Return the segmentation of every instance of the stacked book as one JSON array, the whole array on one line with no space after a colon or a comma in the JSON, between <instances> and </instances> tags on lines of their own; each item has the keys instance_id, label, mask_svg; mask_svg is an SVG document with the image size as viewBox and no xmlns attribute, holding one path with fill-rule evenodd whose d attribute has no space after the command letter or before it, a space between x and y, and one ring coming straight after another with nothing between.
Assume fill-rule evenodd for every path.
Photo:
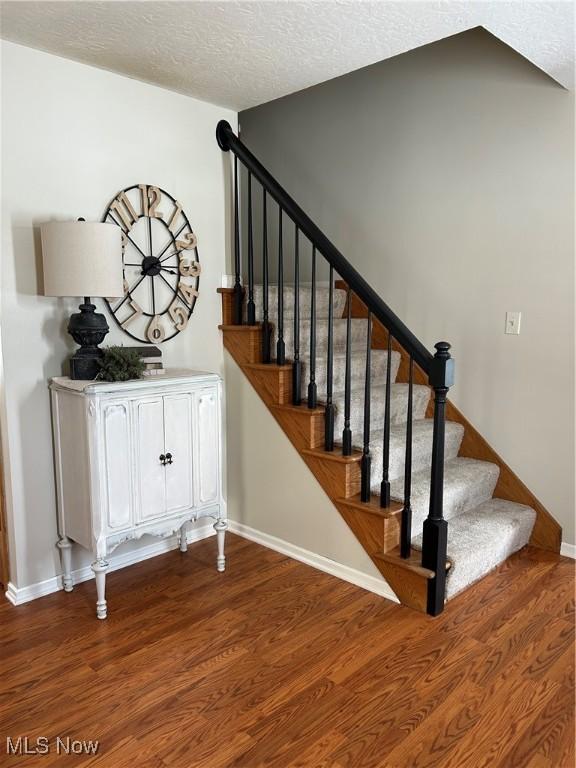
<instances>
[{"instance_id":1,"label":"stacked book","mask_svg":"<svg viewBox=\"0 0 576 768\"><path fill-rule=\"evenodd\" d=\"M162 361L162 352L158 347L151 345L147 346L139 347L134 347L130 348L138 353L145 365L144 375L147 376L163 375L165 372Z\"/></svg>"}]
</instances>

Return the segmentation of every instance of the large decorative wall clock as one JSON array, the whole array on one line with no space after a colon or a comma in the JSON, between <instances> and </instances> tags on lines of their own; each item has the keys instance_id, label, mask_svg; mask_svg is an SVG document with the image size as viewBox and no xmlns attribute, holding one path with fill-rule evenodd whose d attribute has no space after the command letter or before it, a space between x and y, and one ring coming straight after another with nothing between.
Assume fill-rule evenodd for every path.
<instances>
[{"instance_id":1,"label":"large decorative wall clock","mask_svg":"<svg viewBox=\"0 0 576 768\"><path fill-rule=\"evenodd\" d=\"M103 221L116 224L122 231L124 295L121 299L110 299L105 302L119 326L136 341L156 344L171 339L186 328L197 299L201 269L198 256L197 239L181 204L167 192L153 185L139 184L124 189L115 196L105 213Z\"/></svg>"}]
</instances>

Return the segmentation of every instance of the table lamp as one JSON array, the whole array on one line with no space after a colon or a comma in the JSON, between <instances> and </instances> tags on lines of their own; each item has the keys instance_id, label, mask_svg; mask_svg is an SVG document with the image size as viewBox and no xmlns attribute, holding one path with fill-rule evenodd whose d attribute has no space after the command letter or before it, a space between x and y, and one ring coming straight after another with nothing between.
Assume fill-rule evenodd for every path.
<instances>
[{"instance_id":1,"label":"table lamp","mask_svg":"<svg viewBox=\"0 0 576 768\"><path fill-rule=\"evenodd\" d=\"M112 298L124 296L121 238L121 227L106 223L92 223L79 219L78 221L60 222L51 222L41 225L44 283L44 295L56 297L84 296L84 301L79 307L79 312L71 315L67 330L80 347L70 359L70 379L93 380L100 371L99 360L104 352L97 347L104 339L109 330L105 315L95 312L96 306L90 302L90 297L101 297Z\"/></svg>"}]
</instances>

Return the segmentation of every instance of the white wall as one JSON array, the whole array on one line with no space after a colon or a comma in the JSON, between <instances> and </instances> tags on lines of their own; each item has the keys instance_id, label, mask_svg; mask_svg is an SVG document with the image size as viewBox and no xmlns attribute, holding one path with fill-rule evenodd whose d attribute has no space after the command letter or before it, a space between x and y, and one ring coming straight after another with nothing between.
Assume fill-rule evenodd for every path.
<instances>
[{"instance_id":1,"label":"white wall","mask_svg":"<svg viewBox=\"0 0 576 768\"><path fill-rule=\"evenodd\" d=\"M239 114L243 140L430 350L439 339L451 341L456 362L456 383L449 396L563 526L563 541L574 544L574 96L491 35L478 28ZM288 533L286 520L269 515L266 532L301 539L300 517ZM522 335L504 335L506 310L522 311ZM235 421L252 423L257 407L249 398L236 404ZM235 474L251 478L256 455L246 452ZM264 518L254 504L242 507L245 524ZM275 444L276 458L281 461L282 445ZM299 495L299 506L306 506L308 496Z\"/></svg>"},{"instance_id":2,"label":"white wall","mask_svg":"<svg viewBox=\"0 0 576 768\"><path fill-rule=\"evenodd\" d=\"M61 572L55 543L57 539L49 401L47 379L62 372L62 363L74 346L66 331L68 317L78 302L38 296L41 261L38 226L42 221L76 219L99 220L114 193L137 182L159 185L181 201L199 238L199 252L203 268L200 297L186 331L162 346L165 364L223 372L223 350L219 331L220 307L215 292L225 268L228 229L226 197L229 193L229 158L218 149L214 134L219 118L236 124L236 114L228 110L123 77L20 46L2 42L2 289L1 312L8 444L12 491L9 513L12 542L11 579L19 589ZM135 343L110 322L112 330L105 343ZM89 563L90 557L77 558L75 568Z\"/></svg>"}]
</instances>

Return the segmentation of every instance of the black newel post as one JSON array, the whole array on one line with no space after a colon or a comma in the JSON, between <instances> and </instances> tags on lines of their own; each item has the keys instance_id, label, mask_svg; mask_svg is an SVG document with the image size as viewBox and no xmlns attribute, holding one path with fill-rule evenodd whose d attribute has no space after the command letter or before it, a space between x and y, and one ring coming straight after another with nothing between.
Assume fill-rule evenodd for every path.
<instances>
[{"instance_id":1,"label":"black newel post","mask_svg":"<svg viewBox=\"0 0 576 768\"><path fill-rule=\"evenodd\" d=\"M435 345L437 351L432 362L429 375L429 383L433 387L435 395L430 496L429 514L423 525L422 566L435 572L435 577L428 581L427 612L434 616L442 612L444 607L445 595L447 544L447 522L443 517L444 454L445 432L445 410L447 393L454 380L454 362L449 354L450 345L446 342L440 342Z\"/></svg>"},{"instance_id":2,"label":"black newel post","mask_svg":"<svg viewBox=\"0 0 576 768\"><path fill-rule=\"evenodd\" d=\"M237 156L235 154L234 159L234 256L235 278L233 290L233 325L241 325L243 321L243 300L244 292L241 283L241 262L240 239L239 202L238 177L239 169ZM228 122L224 120L220 120L217 125L216 132L217 143L222 151L227 152L230 150L230 136L234 135Z\"/></svg>"}]
</instances>

